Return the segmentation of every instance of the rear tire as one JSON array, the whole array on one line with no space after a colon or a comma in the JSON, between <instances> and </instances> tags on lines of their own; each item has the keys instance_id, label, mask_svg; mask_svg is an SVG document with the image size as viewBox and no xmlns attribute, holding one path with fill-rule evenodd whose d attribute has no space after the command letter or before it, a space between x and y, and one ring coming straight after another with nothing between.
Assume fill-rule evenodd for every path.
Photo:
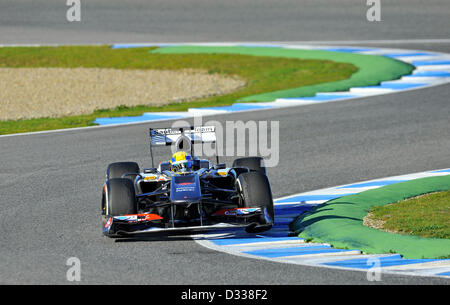
<instances>
[{"instance_id":1,"label":"rear tire","mask_svg":"<svg viewBox=\"0 0 450 305\"><path fill-rule=\"evenodd\" d=\"M266 169L264 163L264 159L261 157L247 157L245 158L241 158L234 160L233 165L233 167L247 167L250 171L254 171L259 172L263 174L266 174Z\"/></svg>"},{"instance_id":2,"label":"rear tire","mask_svg":"<svg viewBox=\"0 0 450 305\"><path fill-rule=\"evenodd\" d=\"M241 207L265 207L271 218L274 219L274 210L273 199L269 181L266 175L260 172L251 172L243 173L237 178L238 189L240 193L242 198ZM261 223L265 223L265 220L261 219Z\"/></svg>"},{"instance_id":3,"label":"rear tire","mask_svg":"<svg viewBox=\"0 0 450 305\"><path fill-rule=\"evenodd\" d=\"M107 187L107 194L106 211L106 215L111 216L117 216L129 214L137 214L137 202L135 193L134 184L129 179L121 178L114 178L108 180Z\"/></svg>"}]
</instances>

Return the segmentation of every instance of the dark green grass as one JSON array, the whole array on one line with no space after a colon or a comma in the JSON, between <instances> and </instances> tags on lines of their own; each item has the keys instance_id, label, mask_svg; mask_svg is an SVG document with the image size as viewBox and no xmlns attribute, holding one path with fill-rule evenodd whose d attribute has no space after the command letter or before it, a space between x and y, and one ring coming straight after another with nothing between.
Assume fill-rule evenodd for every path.
<instances>
[{"instance_id":1,"label":"dark green grass","mask_svg":"<svg viewBox=\"0 0 450 305\"><path fill-rule=\"evenodd\" d=\"M74 68L78 67L95 68L177 70L184 69L201 69L213 73L240 77L246 80L246 86L234 93L186 102L176 103L158 107L145 105L134 107L118 107L114 109L100 109L91 114L56 118L46 118L10 121L0 121L0 134L4 134L55 129L89 126L96 125L92 122L99 117L138 116L145 112L176 111L184 111L191 107L206 107L231 105L239 99L247 96L302 86L331 82L346 79L358 70L354 65L325 60L281 58L273 57L227 54L161 54L149 53L153 48L112 49L108 46L62 46L60 47L10 47L0 48L0 67L51 67Z\"/></svg>"}]
</instances>

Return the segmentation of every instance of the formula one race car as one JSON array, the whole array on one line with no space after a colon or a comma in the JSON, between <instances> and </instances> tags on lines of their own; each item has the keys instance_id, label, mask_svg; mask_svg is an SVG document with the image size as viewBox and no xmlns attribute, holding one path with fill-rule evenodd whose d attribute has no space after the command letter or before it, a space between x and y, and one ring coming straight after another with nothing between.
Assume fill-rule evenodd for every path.
<instances>
[{"instance_id":1,"label":"formula one race car","mask_svg":"<svg viewBox=\"0 0 450 305\"><path fill-rule=\"evenodd\" d=\"M208 159L201 159L194 157L193 148L195 143L216 143L215 126L191 127L186 128L172 128L150 129L150 151L153 165L153 146L163 145L167 146L174 145L176 152L169 161L160 163L158 167L146 168L141 171L136 162L119 162L110 164L107 169L106 180L103 188L102 203L103 234L110 237L116 237L146 233L181 231L201 231L234 227L244 227L247 232L256 233L268 230L272 227L274 218L273 200L269 182L267 177L263 157L250 157L235 159L231 168L219 163L216 155L217 164L213 165Z\"/></svg>"}]
</instances>

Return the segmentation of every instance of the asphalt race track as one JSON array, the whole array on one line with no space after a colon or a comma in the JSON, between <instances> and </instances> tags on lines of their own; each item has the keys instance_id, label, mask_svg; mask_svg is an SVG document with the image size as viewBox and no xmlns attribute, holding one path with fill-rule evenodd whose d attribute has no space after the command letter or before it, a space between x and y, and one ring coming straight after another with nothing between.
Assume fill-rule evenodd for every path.
<instances>
[{"instance_id":1,"label":"asphalt race track","mask_svg":"<svg viewBox=\"0 0 450 305\"><path fill-rule=\"evenodd\" d=\"M238 257L204 248L186 236L151 239L122 239L117 241L101 236L100 199L107 163L133 159L143 166L151 166L148 151L148 128L162 125L155 123L6 137L0 137L0 201L2 209L0 216L0 283L66 283L66 260L71 257L80 258L82 283L211 284L352 284L369 283L364 272L290 265ZM61 1L45 1L5 0L0 5L0 44L49 43L78 43L220 41L338 41L350 41L354 45L365 45L450 52L449 1L383 1L381 23L369 23L365 18L366 7L362 1L341 1L341 5L333 7L326 1L305 1L300 5L293 0L271 2L254 0L236 1L176 0L154 1L150 4L143 0L128 1L126 6L119 1L101 0L86 4L79 25L65 21L65 7ZM204 117L203 121L216 120L223 123L227 120L280 120L280 164L268 172L275 197L365 180L449 167L450 153L450 84L436 87L399 93L310 106L209 117ZM382 284L450 284L450 279L402 276L382 274ZM157 152L157 159L169 158L162 150ZM357 40L384 40L376 43ZM425 43L419 40L436 39Z\"/></svg>"},{"instance_id":2,"label":"asphalt race track","mask_svg":"<svg viewBox=\"0 0 450 305\"><path fill-rule=\"evenodd\" d=\"M216 0L131 0L127 1L109 0L81 1L81 22L67 22L66 17L66 1L54 0L15 0L3 0L0 4L1 43L95 43L150 42L277 41L317 41L374 40L437 39L449 39L449 22L448 13L450 5L447 0L397 0L381 1L381 22L367 22L366 15L368 8L366 1L356 0L339 0L339 2L326 0Z\"/></svg>"}]
</instances>

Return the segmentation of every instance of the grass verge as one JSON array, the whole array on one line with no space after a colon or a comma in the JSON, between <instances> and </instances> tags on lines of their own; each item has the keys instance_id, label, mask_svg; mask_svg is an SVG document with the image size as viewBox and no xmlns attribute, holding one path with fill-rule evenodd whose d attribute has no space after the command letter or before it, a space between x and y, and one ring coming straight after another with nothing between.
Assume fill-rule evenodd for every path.
<instances>
[{"instance_id":1,"label":"grass verge","mask_svg":"<svg viewBox=\"0 0 450 305\"><path fill-rule=\"evenodd\" d=\"M239 101L246 102L256 101L261 102L272 101L278 98L302 97L313 96L318 92L347 91L350 87L371 86L377 85L383 81L398 79L403 75L410 74L415 68L411 65L394 59L382 56L367 55L344 52L335 52L316 50L306 50L285 48L267 47L209 47L189 46L187 45L162 48L154 50L151 53L166 54L234 54L258 56L298 59L311 59L330 60L343 63L348 63L357 67L358 71L352 74L351 77L344 79L315 84L304 84L300 87L294 86L287 89L282 89L268 90L261 94L253 94L240 99Z\"/></svg>"},{"instance_id":2,"label":"grass verge","mask_svg":"<svg viewBox=\"0 0 450 305\"><path fill-rule=\"evenodd\" d=\"M439 238L450 239L450 190L444 192L440 192L428 194L414 198L380 207L375 207L369 211L372 215L371 219L383 222L381 229L400 233L413 235L430 238Z\"/></svg>"},{"instance_id":3,"label":"grass verge","mask_svg":"<svg viewBox=\"0 0 450 305\"><path fill-rule=\"evenodd\" d=\"M0 67L52 67L73 68L77 67L96 68L176 70L183 69L201 69L213 73L238 76L246 80L247 84L244 88L233 93L201 99L189 102L176 103L157 107L153 106L119 107L112 109L100 109L89 115L84 115L55 118L43 118L26 120L6 121L0 121L0 134L5 134L56 129L91 126L96 118L103 117L138 116L145 112L184 111L191 107L222 106L229 105L244 97L301 86L307 86L347 79L359 69L351 63L339 63L328 60L285 58L269 56L254 56L250 54L159 54L155 48L112 49L108 46L62 46L60 47L10 47L0 48Z\"/></svg>"},{"instance_id":4,"label":"grass verge","mask_svg":"<svg viewBox=\"0 0 450 305\"><path fill-rule=\"evenodd\" d=\"M424 194L450 190L450 175L437 177L423 178L394 184L348 196L341 197L314 208L310 212L300 215L291 225L291 229L299 234L299 237L313 241L329 243L338 248L359 249L367 254L398 253L407 259L434 258L450 258L450 239L428 238L410 235L389 233L362 225L363 219L372 208L386 205Z\"/></svg>"}]
</instances>

